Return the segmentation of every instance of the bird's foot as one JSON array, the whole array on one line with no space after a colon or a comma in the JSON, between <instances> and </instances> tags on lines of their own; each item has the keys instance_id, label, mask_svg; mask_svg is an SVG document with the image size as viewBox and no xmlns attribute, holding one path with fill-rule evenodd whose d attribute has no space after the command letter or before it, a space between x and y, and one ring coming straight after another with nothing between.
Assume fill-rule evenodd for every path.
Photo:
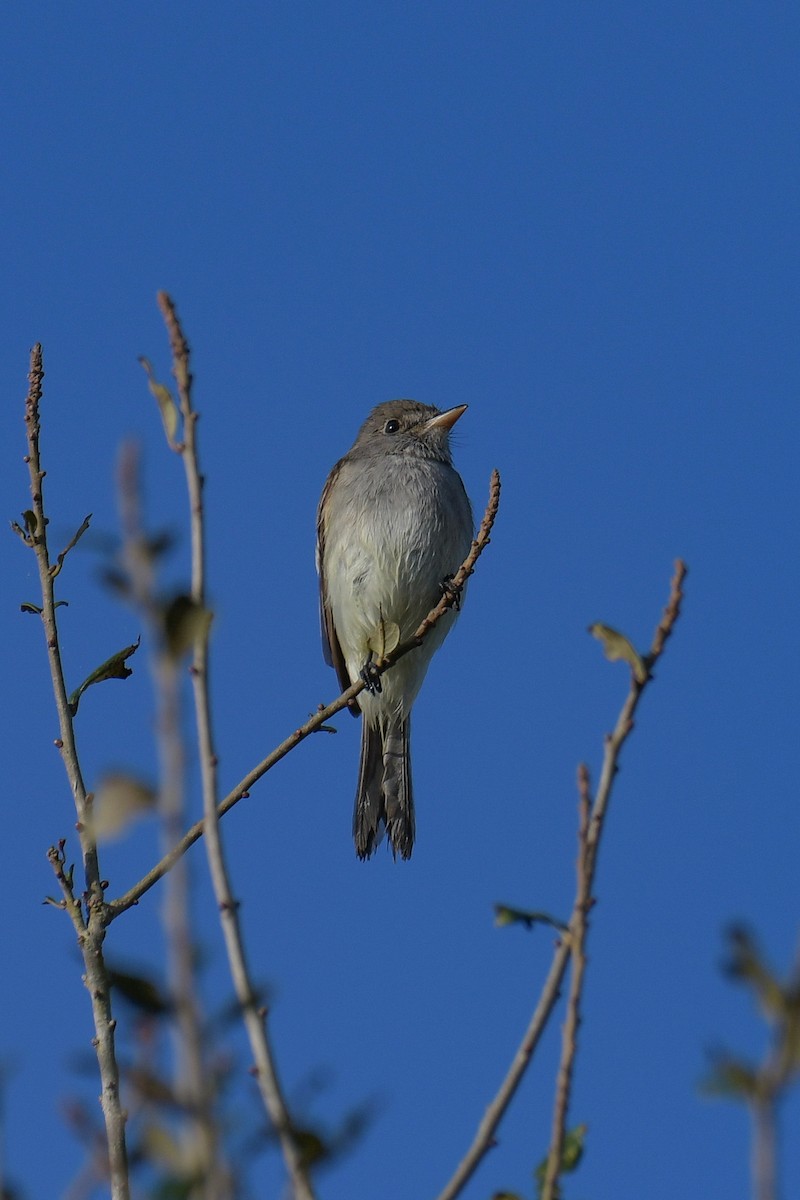
<instances>
[{"instance_id":1,"label":"bird's foot","mask_svg":"<svg viewBox=\"0 0 800 1200\"><path fill-rule=\"evenodd\" d=\"M449 574L441 581L440 586L443 597L451 598L453 608L458 612L461 608L461 589L453 586L454 575Z\"/></svg>"},{"instance_id":2,"label":"bird's foot","mask_svg":"<svg viewBox=\"0 0 800 1200\"><path fill-rule=\"evenodd\" d=\"M367 660L359 673L359 675L365 686L366 691L371 695L379 694L382 690L381 679L380 674L371 656Z\"/></svg>"}]
</instances>

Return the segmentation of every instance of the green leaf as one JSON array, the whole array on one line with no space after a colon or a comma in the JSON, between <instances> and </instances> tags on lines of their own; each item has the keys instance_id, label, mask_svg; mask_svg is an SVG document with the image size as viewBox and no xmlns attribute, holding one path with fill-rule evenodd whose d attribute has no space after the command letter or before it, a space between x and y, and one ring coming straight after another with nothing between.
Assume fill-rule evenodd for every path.
<instances>
[{"instance_id":1,"label":"green leaf","mask_svg":"<svg viewBox=\"0 0 800 1200\"><path fill-rule=\"evenodd\" d=\"M164 615L164 626L167 649L174 658L179 658L192 649L196 640L207 636L213 616L211 611L195 603L190 596L178 595L167 605Z\"/></svg>"},{"instance_id":2,"label":"green leaf","mask_svg":"<svg viewBox=\"0 0 800 1200\"><path fill-rule=\"evenodd\" d=\"M175 448L175 441L180 419L180 411L169 389L156 379L152 366L148 359L142 356L138 360L147 374L149 387L158 404L165 433L170 447Z\"/></svg>"},{"instance_id":3,"label":"green leaf","mask_svg":"<svg viewBox=\"0 0 800 1200\"><path fill-rule=\"evenodd\" d=\"M77 713L81 696L92 685L111 679L126 679L134 672L126 664L128 659L135 653L139 646L141 638L137 638L136 642L113 655L92 672L69 697L68 703L73 717Z\"/></svg>"},{"instance_id":4,"label":"green leaf","mask_svg":"<svg viewBox=\"0 0 800 1200\"><path fill-rule=\"evenodd\" d=\"M586 1123L582 1123L566 1133L564 1140L562 1152L562 1173L571 1173L576 1169L580 1162L584 1151L585 1137L588 1127Z\"/></svg>"},{"instance_id":5,"label":"green leaf","mask_svg":"<svg viewBox=\"0 0 800 1200\"><path fill-rule=\"evenodd\" d=\"M563 1143L559 1175L571 1173L576 1169L580 1162L584 1151L585 1136L588 1128L587 1123L581 1123L565 1134ZM534 1174L537 1185L537 1195L541 1196L547 1169L549 1154L541 1161Z\"/></svg>"},{"instance_id":6,"label":"green leaf","mask_svg":"<svg viewBox=\"0 0 800 1200\"><path fill-rule=\"evenodd\" d=\"M503 904L494 904L495 925L501 927L513 924L521 924L530 929L536 924L547 924L561 933L568 933L568 925L562 921L548 913L541 911L524 910Z\"/></svg>"},{"instance_id":7,"label":"green leaf","mask_svg":"<svg viewBox=\"0 0 800 1200\"><path fill-rule=\"evenodd\" d=\"M598 622L588 626L588 631L602 643L605 656L609 661L625 661L630 665L635 679L641 684L645 683L649 674L642 658L628 639L610 626Z\"/></svg>"},{"instance_id":8,"label":"green leaf","mask_svg":"<svg viewBox=\"0 0 800 1200\"><path fill-rule=\"evenodd\" d=\"M43 609L39 606L30 602L23 602L20 606L20 611L24 613L29 613L37 615L41 615ZM57 608L61 606L68 606L69 602L64 600L59 600L54 603L54 608Z\"/></svg>"},{"instance_id":9,"label":"green leaf","mask_svg":"<svg viewBox=\"0 0 800 1200\"><path fill-rule=\"evenodd\" d=\"M105 776L94 795L89 822L89 831L97 842L105 841L120 835L135 820L149 812L155 807L157 796L153 788L134 776L119 772Z\"/></svg>"}]
</instances>

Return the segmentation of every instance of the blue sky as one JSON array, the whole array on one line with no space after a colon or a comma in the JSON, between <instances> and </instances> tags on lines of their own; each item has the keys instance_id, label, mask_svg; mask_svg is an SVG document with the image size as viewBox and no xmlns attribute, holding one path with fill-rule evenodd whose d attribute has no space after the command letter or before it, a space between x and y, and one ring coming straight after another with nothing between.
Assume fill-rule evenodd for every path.
<instances>
[{"instance_id":1,"label":"blue sky","mask_svg":"<svg viewBox=\"0 0 800 1200\"><path fill-rule=\"evenodd\" d=\"M64 661L74 684L140 628L98 585L100 535L115 532L114 470L119 443L132 434L143 443L152 524L182 528L180 464L169 455L136 356L146 353L166 376L166 344L154 298L159 287L174 295L193 347L211 542L215 701L223 787L230 786L337 688L319 650L313 553L315 507L326 475L374 404L400 394L441 406L469 404L455 436L455 459L478 510L496 465L505 483L500 518L458 624L434 663L414 713L418 843L411 863L356 862L349 833L359 730L347 716L291 755L223 823L256 974L274 987L273 1030L290 1095L320 1066L330 1075L311 1112L324 1125L364 1099L377 1099L376 1117L358 1148L320 1180L326 1198L434 1196L462 1155L522 1033L551 956L549 934L492 927L494 901L567 912L573 889L576 763L598 772L603 738L625 696L625 668L605 662L585 626L601 619L648 645L678 554L690 564L685 615L644 703L619 776L596 884L585 1017L571 1114L589 1125L586 1157L567 1197L746 1196L749 1130L742 1110L697 1095L709 1047L724 1045L757 1058L765 1040L751 1001L720 976L723 931L733 919L751 922L775 963L788 967L798 933L797 683L798 83L799 16L788 4L462 3L6 6L0 18L3 91L2 495L8 519L27 506L21 417L30 344L45 347L44 447L54 542L94 512L93 528L62 575ZM40 628L16 606L36 597L34 560L10 534L2 541L3 676L6 681L5 962L0 1054L9 1064L7 1168L30 1200L46 1200L80 1168L81 1150L64 1128L59 1105L80 1086L70 1067L90 1038L89 1014L68 922L39 902L53 887L44 853L74 822L60 767ZM556 1021L486 1164L465 1195L476 1200L504 1187L531 1194L530 1173L546 1149L558 1038ZM145 663L129 680L86 695L78 730L89 782L110 765L154 771ZM111 929L108 952L140 966L157 964L158 892ZM156 829L144 825L104 856L114 894L124 891L156 856ZM199 847L192 855L212 1003L226 995L223 955ZM798 1099L783 1109L785 1195L800 1190ZM254 1176L257 1195L279 1196L280 1165L267 1158ZM180 578L186 541L170 567Z\"/></svg>"}]
</instances>

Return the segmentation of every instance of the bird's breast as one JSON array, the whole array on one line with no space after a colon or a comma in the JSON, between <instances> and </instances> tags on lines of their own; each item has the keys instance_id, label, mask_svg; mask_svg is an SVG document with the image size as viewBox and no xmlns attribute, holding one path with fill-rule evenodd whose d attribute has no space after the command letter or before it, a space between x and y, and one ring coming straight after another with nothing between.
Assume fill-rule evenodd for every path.
<instances>
[{"instance_id":1,"label":"bird's breast","mask_svg":"<svg viewBox=\"0 0 800 1200\"><path fill-rule=\"evenodd\" d=\"M354 471L343 470L335 488L342 491L332 506L326 534L325 567L327 589L340 637L347 641L355 634L354 623L366 629L381 619L396 622L403 637L410 635L439 597L442 580L457 569L467 552L472 538L471 512L460 479L449 465L437 462L410 462L398 456L396 463L390 456L381 460L379 469L361 464Z\"/></svg>"}]
</instances>

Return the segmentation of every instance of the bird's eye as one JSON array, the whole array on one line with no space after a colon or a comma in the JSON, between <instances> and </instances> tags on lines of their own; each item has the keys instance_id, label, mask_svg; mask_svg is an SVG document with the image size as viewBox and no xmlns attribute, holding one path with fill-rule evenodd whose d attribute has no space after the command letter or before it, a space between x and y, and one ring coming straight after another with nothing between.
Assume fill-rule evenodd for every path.
<instances>
[{"instance_id":1,"label":"bird's eye","mask_svg":"<svg viewBox=\"0 0 800 1200\"><path fill-rule=\"evenodd\" d=\"M400 422L396 419L389 419L384 426L384 433L391 434L398 432L400 428Z\"/></svg>"}]
</instances>

